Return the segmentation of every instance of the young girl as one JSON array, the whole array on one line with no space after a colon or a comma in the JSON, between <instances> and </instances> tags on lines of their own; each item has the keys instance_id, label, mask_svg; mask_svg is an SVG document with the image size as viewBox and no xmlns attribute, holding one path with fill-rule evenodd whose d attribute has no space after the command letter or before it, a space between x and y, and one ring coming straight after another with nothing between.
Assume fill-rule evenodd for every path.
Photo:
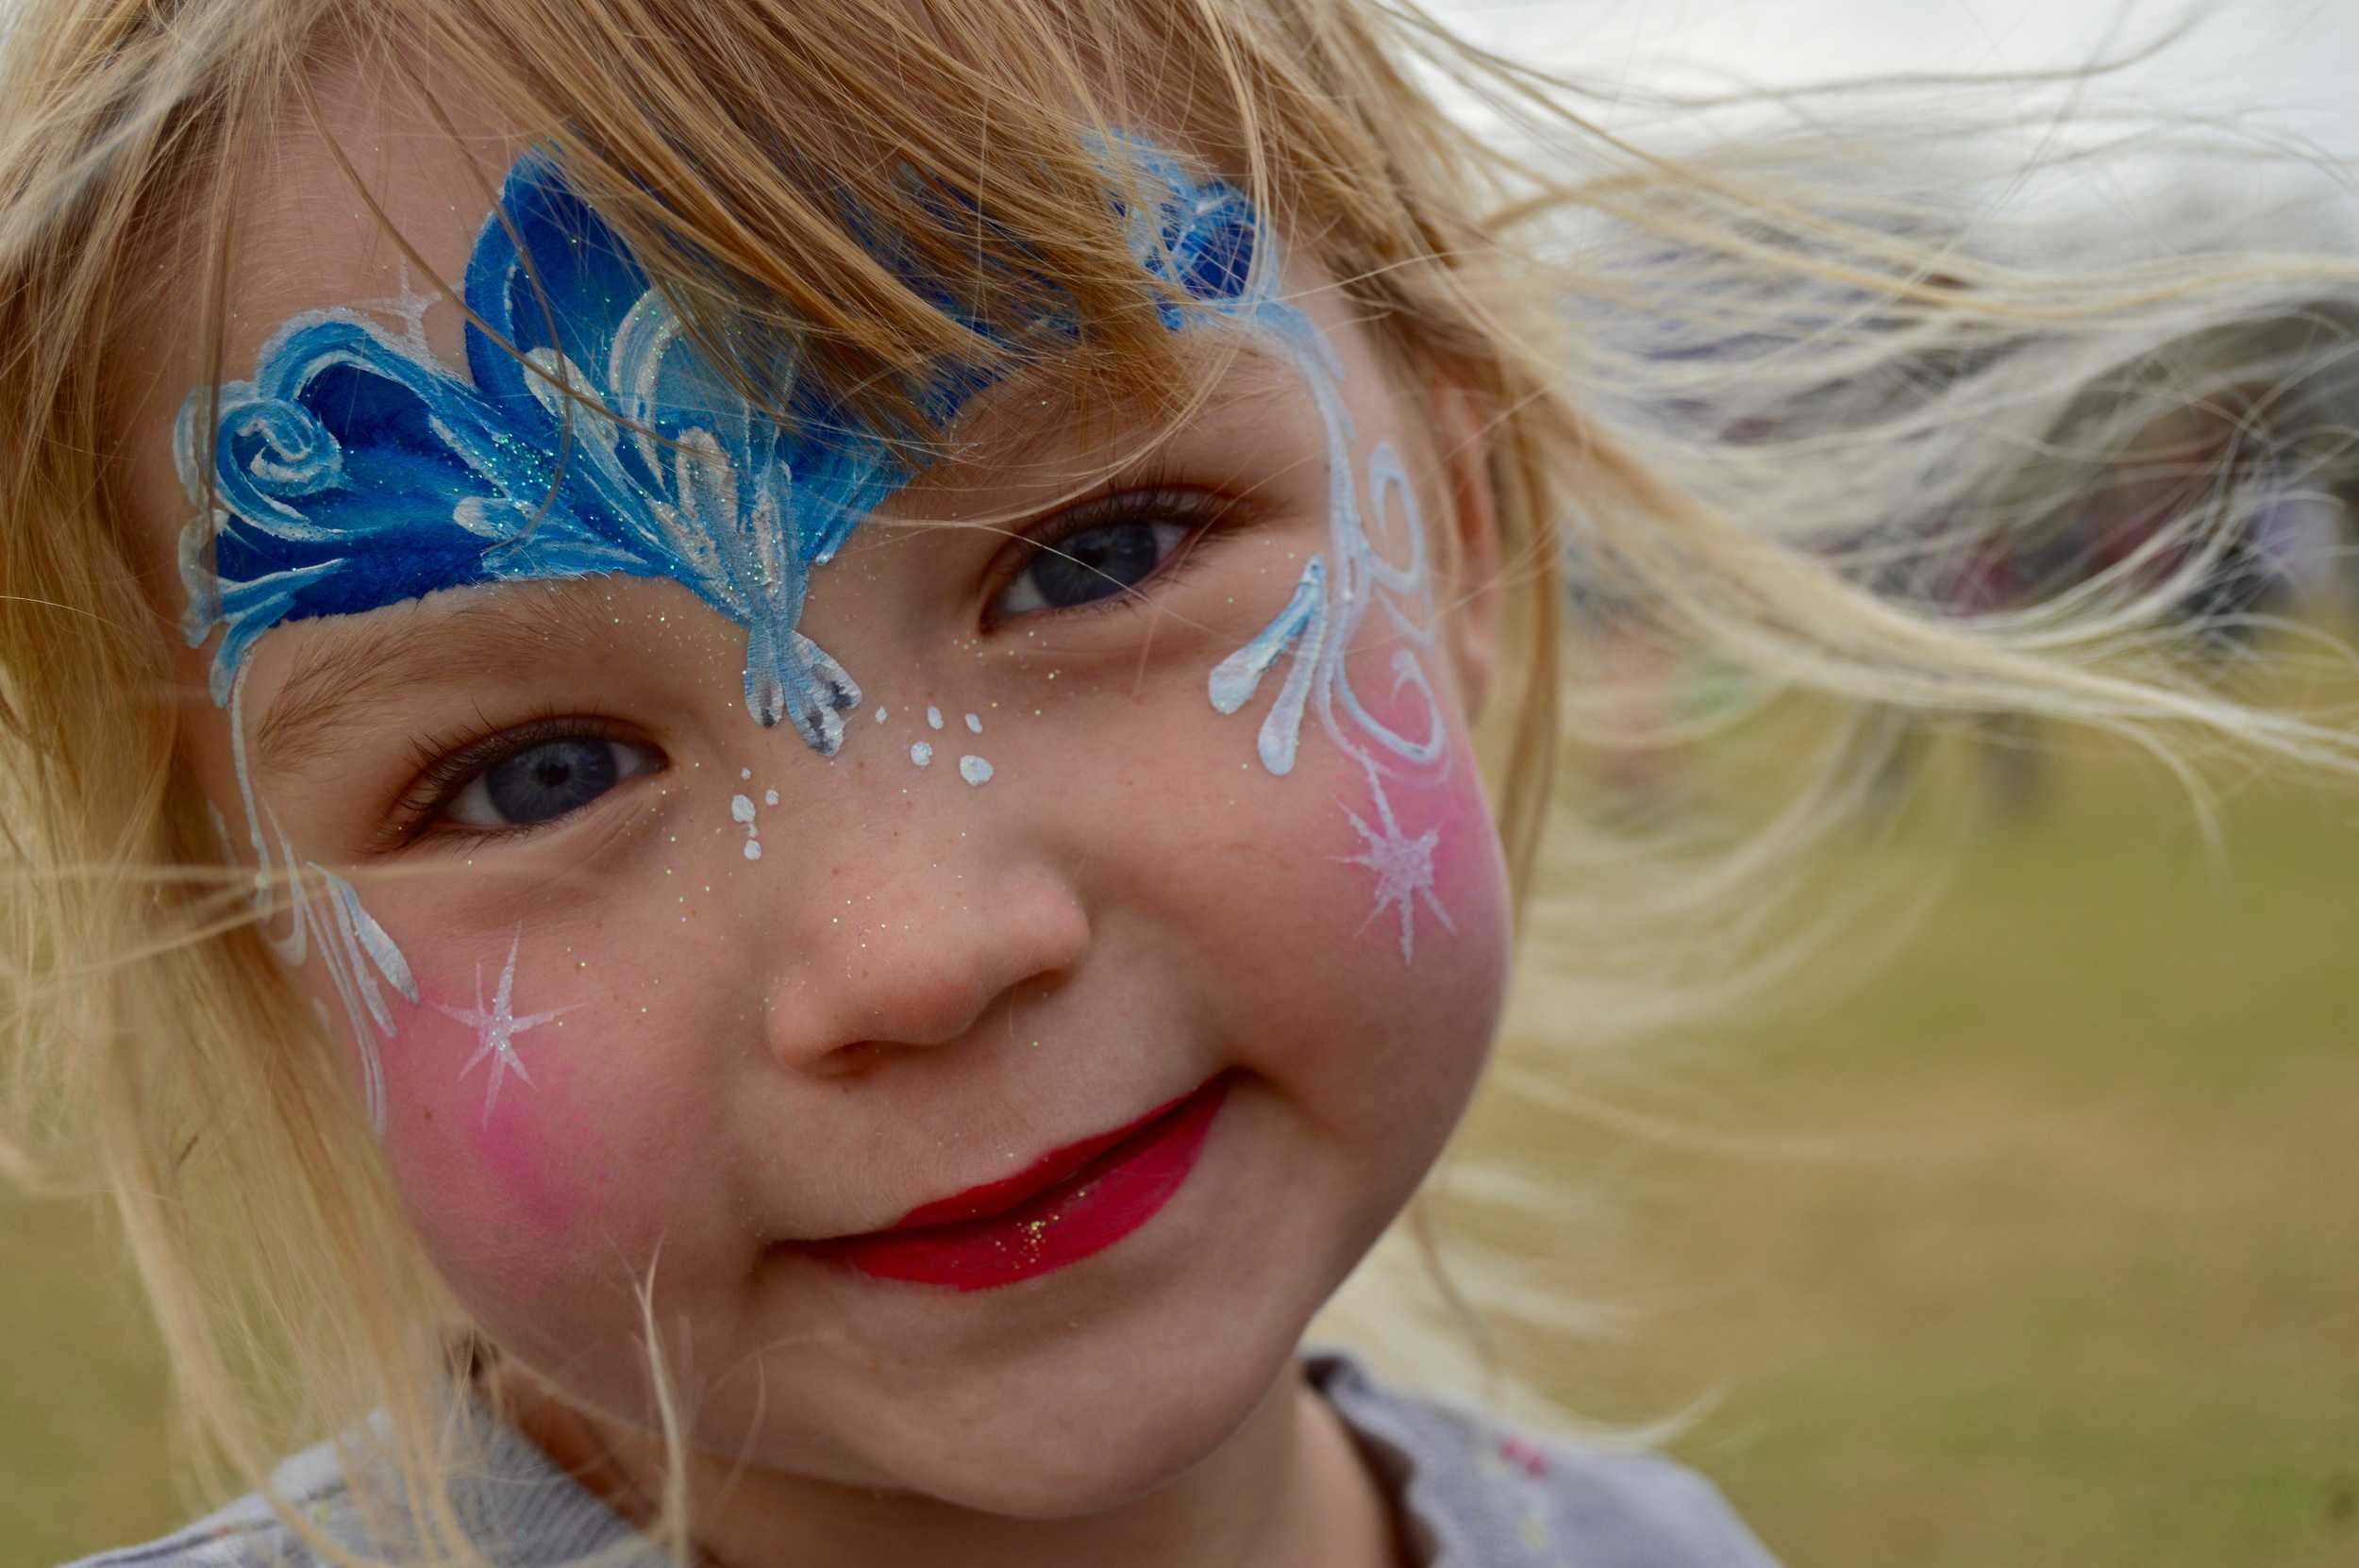
<instances>
[{"instance_id":1,"label":"young girl","mask_svg":"<svg viewBox=\"0 0 2359 1568\"><path fill-rule=\"evenodd\" d=\"M1553 108L1549 83L1454 48L1414 15L1323 0L189 0L168 7L32 0L6 43L0 201L0 548L18 973L11 979L24 1156L90 1154L122 1217L199 1430L254 1493L123 1562L1751 1564L1768 1558L1701 1481L1655 1458L1531 1436L1301 1348L1309 1322L1404 1212L1466 1104L1501 1017L1514 883L1531 866L1561 714L1597 696L1558 643L1569 574L1623 635L1696 647L1860 709L2046 715L2348 764L2346 738L2212 696L2157 642L2263 501L2317 483L2314 447L2259 440L2129 559L2031 600L1959 611L1938 585L2071 511L2141 429L2231 385L2295 389L2327 334L2186 364L2168 346L2341 287L2329 262L2195 256L2090 278L2009 263L1866 160L1642 156ZM1874 770L1809 778L1730 862L1766 884ZM1440 114L1423 74L1440 65L1525 112L1529 159ZM1572 1026L1592 1039L1663 1006L1599 989ZM1486 709L1508 734L1487 788L1469 734ZM274 1468L272 1442L296 1430L326 1441Z\"/></svg>"}]
</instances>

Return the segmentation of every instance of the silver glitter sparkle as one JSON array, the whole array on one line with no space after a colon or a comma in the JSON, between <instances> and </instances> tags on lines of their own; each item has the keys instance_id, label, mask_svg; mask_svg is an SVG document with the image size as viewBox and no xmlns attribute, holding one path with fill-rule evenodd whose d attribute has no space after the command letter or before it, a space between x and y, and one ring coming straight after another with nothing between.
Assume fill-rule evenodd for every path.
<instances>
[{"instance_id":1,"label":"silver glitter sparkle","mask_svg":"<svg viewBox=\"0 0 2359 1568\"><path fill-rule=\"evenodd\" d=\"M1385 792L1380 787L1372 792L1381 827L1373 827L1346 803L1338 802L1364 844L1362 854L1335 857L1340 862L1365 867L1376 874L1375 905L1362 926L1363 930L1389 909L1397 909L1400 951L1405 963L1414 959L1415 905L1421 901L1446 930L1454 931L1454 924L1435 894L1434 856L1440 835L1431 828L1413 840L1400 830Z\"/></svg>"},{"instance_id":2,"label":"silver glitter sparkle","mask_svg":"<svg viewBox=\"0 0 2359 1568\"><path fill-rule=\"evenodd\" d=\"M571 1008L561 1008L518 1017L512 1012L512 988L521 938L519 926L488 1009L483 998L481 963L477 964L475 1006L467 1009L435 1002L438 1010L478 1030L478 1048L460 1071L462 1077L488 1059L493 1065L482 1117L487 1125L495 1105L504 1074L511 1071L529 1087L532 1081L514 1047L515 1037L557 1018Z\"/></svg>"},{"instance_id":3,"label":"silver glitter sparkle","mask_svg":"<svg viewBox=\"0 0 2359 1568\"><path fill-rule=\"evenodd\" d=\"M1364 478L1353 459L1354 424L1341 391L1343 367L1314 324L1291 306L1270 301L1256 313L1293 355L1327 429L1330 480L1329 548L1308 558L1284 606L1256 635L1214 666L1205 688L1212 706L1223 715L1243 712L1281 660L1288 668L1259 728L1256 745L1263 769L1274 777L1294 772L1306 720L1364 773L1378 826L1345 804L1344 811L1362 842L1362 854L1333 858L1375 872L1374 905L1362 929L1389 910L1397 911L1403 962L1414 959L1416 908L1421 902L1447 930L1455 930L1436 893L1433 862L1441 828L1411 838L1399 828L1391 802L1391 780L1407 779L1430 787L1448 772L1450 731L1419 654L1435 651L1424 521L1405 462L1392 441L1380 438L1367 453ZM1372 610L1380 614L1392 647L1388 667L1392 699L1414 699L1417 718L1404 728L1369 709L1359 696L1349 661L1363 623Z\"/></svg>"}]
</instances>

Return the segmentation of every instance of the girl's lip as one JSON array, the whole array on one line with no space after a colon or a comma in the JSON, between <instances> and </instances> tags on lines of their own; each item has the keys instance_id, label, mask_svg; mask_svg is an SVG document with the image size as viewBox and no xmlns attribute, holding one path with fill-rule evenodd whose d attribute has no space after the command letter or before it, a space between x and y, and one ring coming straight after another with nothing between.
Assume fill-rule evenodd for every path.
<instances>
[{"instance_id":1,"label":"girl's lip","mask_svg":"<svg viewBox=\"0 0 2359 1568\"><path fill-rule=\"evenodd\" d=\"M1193 1169L1227 1089L1226 1077L1215 1077L1186 1095L1158 1107L1129 1124L1054 1150L1023 1172L920 1206L885 1229L806 1243L811 1255L875 1277L974 1291L1008 1284L1067 1266L1112 1245L1151 1219L1178 1191Z\"/></svg>"}]
</instances>

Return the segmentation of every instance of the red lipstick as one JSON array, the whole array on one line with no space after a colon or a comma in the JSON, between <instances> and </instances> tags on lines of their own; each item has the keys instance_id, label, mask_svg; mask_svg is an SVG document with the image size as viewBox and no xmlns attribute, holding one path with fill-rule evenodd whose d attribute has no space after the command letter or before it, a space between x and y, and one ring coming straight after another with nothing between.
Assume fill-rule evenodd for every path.
<instances>
[{"instance_id":1,"label":"red lipstick","mask_svg":"<svg viewBox=\"0 0 2359 1568\"><path fill-rule=\"evenodd\" d=\"M1059 1148L1014 1176L919 1206L885 1229L810 1243L811 1254L875 1277L977 1291L1010 1284L1067 1266L1111 1246L1146 1223L1175 1195L1193 1169L1226 1093L1226 1078L1217 1078L1123 1126Z\"/></svg>"}]
</instances>

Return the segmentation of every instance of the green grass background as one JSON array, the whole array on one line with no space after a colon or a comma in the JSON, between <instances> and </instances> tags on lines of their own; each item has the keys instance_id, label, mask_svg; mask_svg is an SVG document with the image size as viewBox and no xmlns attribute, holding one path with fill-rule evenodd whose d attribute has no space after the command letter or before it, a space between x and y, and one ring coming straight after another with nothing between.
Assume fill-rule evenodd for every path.
<instances>
[{"instance_id":1,"label":"green grass background","mask_svg":"<svg viewBox=\"0 0 2359 1568\"><path fill-rule=\"evenodd\" d=\"M2251 792L2229 806L2224 869L2204 856L2183 803L2133 768L2082 762L2035 819L1978 838L1945 898L1872 983L1832 1001L1761 1019L1715 1043L1697 1124L1747 1138L1741 1146L1484 1121L1478 1136L1552 1148L1569 1175L1613 1199L1640 1308L1626 1331L1558 1370L1557 1390L1583 1408L1623 1418L1717 1396L1678 1449L1717 1480L1788 1563L1955 1568L2315 1568L2359 1563L2359 1063L2351 1020L2359 981L2359 805L2309 793ZM0 1228L0 1564L40 1564L161 1531L189 1511L168 1484L159 1366L116 1259L85 1211L8 1203Z\"/></svg>"}]
</instances>

